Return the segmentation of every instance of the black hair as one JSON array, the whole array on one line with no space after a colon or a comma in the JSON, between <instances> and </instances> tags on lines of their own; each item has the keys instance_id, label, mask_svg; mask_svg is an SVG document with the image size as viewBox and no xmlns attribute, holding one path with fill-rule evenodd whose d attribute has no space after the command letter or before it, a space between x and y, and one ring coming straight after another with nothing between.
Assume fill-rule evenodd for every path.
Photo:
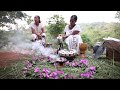
<instances>
[{"instance_id":1,"label":"black hair","mask_svg":"<svg viewBox=\"0 0 120 90\"><path fill-rule=\"evenodd\" d=\"M72 15L71 18L73 18L76 22L77 20L77 15Z\"/></svg>"},{"instance_id":2,"label":"black hair","mask_svg":"<svg viewBox=\"0 0 120 90\"><path fill-rule=\"evenodd\" d=\"M41 23L40 18L41 17L37 15L38 19L39 19L39 23Z\"/></svg>"}]
</instances>

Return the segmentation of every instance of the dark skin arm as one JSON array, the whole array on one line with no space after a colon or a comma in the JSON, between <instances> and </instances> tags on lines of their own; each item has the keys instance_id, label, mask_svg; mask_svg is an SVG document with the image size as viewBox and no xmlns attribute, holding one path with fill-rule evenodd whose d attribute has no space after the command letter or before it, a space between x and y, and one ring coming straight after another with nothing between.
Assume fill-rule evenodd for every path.
<instances>
[{"instance_id":1,"label":"dark skin arm","mask_svg":"<svg viewBox=\"0 0 120 90\"><path fill-rule=\"evenodd\" d=\"M32 30L32 34L34 34L38 35L36 31L34 30L36 29L31 28Z\"/></svg>"},{"instance_id":2,"label":"dark skin arm","mask_svg":"<svg viewBox=\"0 0 120 90\"><path fill-rule=\"evenodd\" d=\"M74 31L73 31L72 35L75 35L79 33L81 31L76 31L78 30Z\"/></svg>"},{"instance_id":3,"label":"dark skin arm","mask_svg":"<svg viewBox=\"0 0 120 90\"><path fill-rule=\"evenodd\" d=\"M81 31L76 31L78 30L74 31L73 32L73 33L68 36L67 37L65 32L64 35L63 39L64 37L65 39L71 35L75 35L79 33Z\"/></svg>"},{"instance_id":4,"label":"dark skin arm","mask_svg":"<svg viewBox=\"0 0 120 90\"><path fill-rule=\"evenodd\" d=\"M32 30L32 34L36 34L37 36L41 36L42 33L45 33L45 29L44 28L40 29L43 31L38 33L34 30L36 29L31 28Z\"/></svg>"},{"instance_id":5,"label":"dark skin arm","mask_svg":"<svg viewBox=\"0 0 120 90\"><path fill-rule=\"evenodd\" d=\"M44 26L41 30L43 31L39 33L41 34L40 35L43 33L45 33L45 29Z\"/></svg>"}]
</instances>

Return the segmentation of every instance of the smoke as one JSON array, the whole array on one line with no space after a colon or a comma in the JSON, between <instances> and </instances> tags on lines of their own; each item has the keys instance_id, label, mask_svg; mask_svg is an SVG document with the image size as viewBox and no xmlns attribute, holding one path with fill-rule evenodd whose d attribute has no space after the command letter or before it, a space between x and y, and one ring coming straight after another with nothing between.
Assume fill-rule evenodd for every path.
<instances>
[{"instance_id":1,"label":"smoke","mask_svg":"<svg viewBox=\"0 0 120 90\"><path fill-rule=\"evenodd\" d=\"M32 35L30 33L29 35L24 32L24 33L18 30L16 31L15 31L13 35L8 37L9 42L7 42L9 43L2 48L5 52L6 51L13 52L25 54L33 54L33 53L37 55L41 55L41 54L47 57L48 56L53 57L51 58L56 58L57 56L56 54L55 56L54 49L51 47L44 47L39 41L33 42L30 40L33 38L29 37Z\"/></svg>"},{"instance_id":2,"label":"smoke","mask_svg":"<svg viewBox=\"0 0 120 90\"><path fill-rule=\"evenodd\" d=\"M41 54L45 56L45 57L49 57L48 56L54 59L58 57L59 56L55 55L55 52L53 48L51 47L44 47L41 43L40 45L39 41L35 41L37 42L32 42L32 49L36 55L41 55Z\"/></svg>"},{"instance_id":3,"label":"smoke","mask_svg":"<svg viewBox=\"0 0 120 90\"><path fill-rule=\"evenodd\" d=\"M0 50L5 51L12 52L23 53L27 50L31 50L29 49L33 46L30 44L30 39L28 39L28 35L27 37L26 33L24 33L18 30L19 31L14 30L16 31L10 31L8 37L7 36L8 40L8 43ZM5 41L4 39L3 41Z\"/></svg>"}]
</instances>

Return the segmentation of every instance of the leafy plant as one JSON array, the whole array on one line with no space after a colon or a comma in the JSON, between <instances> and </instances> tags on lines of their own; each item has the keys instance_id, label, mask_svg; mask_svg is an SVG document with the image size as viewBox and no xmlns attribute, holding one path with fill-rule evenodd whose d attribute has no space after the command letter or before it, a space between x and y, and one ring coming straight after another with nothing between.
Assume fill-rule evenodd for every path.
<instances>
[{"instance_id":1,"label":"leafy plant","mask_svg":"<svg viewBox=\"0 0 120 90\"><path fill-rule=\"evenodd\" d=\"M63 33L63 31L65 27L66 24L63 17L58 15L56 15L52 16L51 18L49 18L47 30L49 34L50 32L50 36L51 34L54 38L55 37L59 34Z\"/></svg>"},{"instance_id":2,"label":"leafy plant","mask_svg":"<svg viewBox=\"0 0 120 90\"><path fill-rule=\"evenodd\" d=\"M26 17L28 15L20 11L0 11L0 26L6 26L7 23L10 23L15 24L15 19L21 19Z\"/></svg>"}]
</instances>

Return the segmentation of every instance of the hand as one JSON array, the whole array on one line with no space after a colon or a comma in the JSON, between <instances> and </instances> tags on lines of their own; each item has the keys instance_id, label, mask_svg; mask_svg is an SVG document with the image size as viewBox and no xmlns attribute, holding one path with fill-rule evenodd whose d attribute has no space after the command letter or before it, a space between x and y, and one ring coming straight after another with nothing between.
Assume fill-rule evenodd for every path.
<instances>
[{"instance_id":1,"label":"hand","mask_svg":"<svg viewBox=\"0 0 120 90\"><path fill-rule=\"evenodd\" d=\"M63 42L67 37L69 36L63 36Z\"/></svg>"},{"instance_id":2,"label":"hand","mask_svg":"<svg viewBox=\"0 0 120 90\"><path fill-rule=\"evenodd\" d=\"M73 31L72 35L75 35L79 33L79 31Z\"/></svg>"},{"instance_id":3,"label":"hand","mask_svg":"<svg viewBox=\"0 0 120 90\"><path fill-rule=\"evenodd\" d=\"M37 36L39 36L39 33L36 33Z\"/></svg>"}]
</instances>

